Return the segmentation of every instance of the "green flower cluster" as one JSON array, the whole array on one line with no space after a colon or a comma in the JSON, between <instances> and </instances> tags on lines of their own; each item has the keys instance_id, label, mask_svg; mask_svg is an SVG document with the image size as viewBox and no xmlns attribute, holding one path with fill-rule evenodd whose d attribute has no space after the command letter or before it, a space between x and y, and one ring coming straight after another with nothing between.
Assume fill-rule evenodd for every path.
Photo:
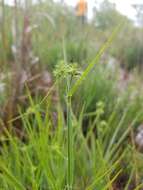
<instances>
[{"instance_id":1,"label":"green flower cluster","mask_svg":"<svg viewBox=\"0 0 143 190\"><path fill-rule=\"evenodd\" d=\"M77 63L70 63L68 64L63 61L60 61L56 66L55 70L54 71L54 76L59 79L64 79L70 76L71 77L77 77L81 75L81 71L78 70Z\"/></svg>"}]
</instances>

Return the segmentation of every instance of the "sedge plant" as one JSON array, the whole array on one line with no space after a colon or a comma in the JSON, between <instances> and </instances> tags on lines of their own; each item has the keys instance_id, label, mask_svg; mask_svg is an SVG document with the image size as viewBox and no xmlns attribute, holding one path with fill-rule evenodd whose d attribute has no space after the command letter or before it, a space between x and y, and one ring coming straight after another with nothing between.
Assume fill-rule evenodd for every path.
<instances>
[{"instance_id":1,"label":"sedge plant","mask_svg":"<svg viewBox=\"0 0 143 190\"><path fill-rule=\"evenodd\" d=\"M65 41L63 37L63 47L64 63L62 64L58 64L55 71L55 76L59 78L61 77L66 79L66 96L67 114L67 125L68 131L67 135L68 145L68 162L67 181L67 186L68 190L72 189L73 179L73 168L74 170L73 162L74 158L73 157L73 134L71 114L72 110L71 105L71 99L74 94L82 82L93 68L96 63L97 63L104 52L110 45L115 37L119 31L119 30L122 25L122 23L116 27L107 41L100 50L93 61L92 61L78 79L72 87L72 83L73 77L78 75L79 73L76 67L74 67L74 64L71 65L67 63L67 58L66 54Z\"/></svg>"},{"instance_id":2,"label":"sedge plant","mask_svg":"<svg viewBox=\"0 0 143 190\"><path fill-rule=\"evenodd\" d=\"M88 68L82 73L80 72L76 64L70 63L66 60L66 54L64 49L64 60L58 63L54 72L59 89L62 82L66 87L65 93L66 105L66 116L65 118L60 103L58 103L57 114L57 120L54 126L50 111L51 102L47 95L37 106L29 92L28 95L30 102L29 107L25 114L20 115L26 136L26 137L23 141L6 130L5 131L7 138L2 142L2 146L0 158L0 179L1 181L0 188L7 190L22 190L26 189L39 190L48 190L52 189L56 190L73 189L79 189L92 190L97 189L102 190L113 189L113 184L122 172L120 164L122 160L125 156L126 150L120 155L121 146L127 136L130 132L130 126L134 125L141 116L142 114L142 110L130 121L127 116L131 107L130 104L118 120L118 111L114 110L106 121L101 118L104 113L105 106L103 102L98 102L94 120L92 118L89 127L91 128L85 137L82 130L83 118L85 117L83 109L78 117L74 114L72 107L72 98L75 92L100 58L103 52L108 48L116 34L118 33L120 27L117 27L109 39L104 45L97 55L94 61L86 67ZM131 169L131 174L127 183L126 188L127 189L131 181L134 165ZM96 126L97 137L94 136L93 130ZM90 120L91 114L85 116ZM136 189L142 187L141 183ZM126 123L129 127L125 128Z\"/></svg>"},{"instance_id":3,"label":"sedge plant","mask_svg":"<svg viewBox=\"0 0 143 190\"><path fill-rule=\"evenodd\" d=\"M73 180L74 164L73 149L73 145L74 139L73 135L72 118L72 111L71 98L68 94L71 88L72 82L74 78L80 75L80 73L77 68L77 64L69 64L64 61L61 61L59 64L58 63L54 72L54 74L56 78L59 82L65 80L66 90L65 95L66 99L66 103L67 115L66 113L67 121L67 138L68 144L67 153L68 151L67 157L68 161L67 178L67 187L69 190L73 188Z\"/></svg>"}]
</instances>

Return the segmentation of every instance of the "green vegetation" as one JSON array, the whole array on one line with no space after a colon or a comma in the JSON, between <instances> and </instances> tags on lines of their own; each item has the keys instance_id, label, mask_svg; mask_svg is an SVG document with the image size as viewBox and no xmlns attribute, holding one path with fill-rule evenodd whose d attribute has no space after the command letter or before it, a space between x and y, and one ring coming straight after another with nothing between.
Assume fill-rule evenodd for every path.
<instances>
[{"instance_id":1,"label":"green vegetation","mask_svg":"<svg viewBox=\"0 0 143 190\"><path fill-rule=\"evenodd\" d=\"M106 0L97 8L92 20L87 22L83 25L80 19L76 17L73 8L49 0L45 2L40 1L36 4L32 4L32 1L25 1L25 6L21 6L16 0L14 6L5 5L5 0L0 4L2 12L0 19L2 23L0 41L0 106L0 190L7 190L103 190L138 190L143 189L143 185L142 181L143 175L143 157L142 153L143 145L142 130L143 115L142 62L143 47L141 41L143 32L141 27L136 27L129 19L117 12L114 5Z\"/></svg>"}]
</instances>

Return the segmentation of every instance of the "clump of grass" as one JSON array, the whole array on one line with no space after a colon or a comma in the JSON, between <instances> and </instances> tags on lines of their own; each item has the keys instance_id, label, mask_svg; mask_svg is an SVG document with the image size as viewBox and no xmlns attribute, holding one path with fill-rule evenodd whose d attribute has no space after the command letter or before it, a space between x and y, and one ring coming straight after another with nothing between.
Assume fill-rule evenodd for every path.
<instances>
[{"instance_id":1,"label":"clump of grass","mask_svg":"<svg viewBox=\"0 0 143 190\"><path fill-rule=\"evenodd\" d=\"M57 107L57 123L55 127L49 114L50 99L45 102L44 105L38 108L31 97L29 110L31 110L31 114L26 114L28 115L21 114L26 138L23 142L22 140L5 130L6 136L2 141L2 146L0 158L1 162L0 163L1 175L0 173L1 182L0 187L5 190L32 189L36 190L41 189L58 189L56 190L69 189L71 185L73 189L84 189L91 190L96 188L101 189L112 189L118 177L126 172L123 163L129 164L126 175L133 172L136 166L133 161L131 165L126 158L131 155L129 153L129 147L126 145L128 141L127 138L130 134L131 128L135 126L138 118L142 116L143 110L133 116L135 116L132 120L127 120L129 111L131 106L128 107L121 116L120 120L117 123L118 117L118 112L115 107L111 115L105 120L101 119L106 105L102 102L98 103L94 118L87 127L89 128L86 136L84 136L82 129L82 122L84 117L84 111L82 111L78 117L75 116L70 107L70 113L69 118L71 123L67 122L65 118L60 103ZM70 130L70 138L67 134L68 127L71 127L72 133ZM132 182L129 176L129 182L126 182L127 184ZM91 115L85 115L90 119ZM45 116L42 115L43 111L45 112ZM66 146L70 152L68 154ZM72 160L68 160L69 155ZM141 183L140 179L137 183ZM69 137L70 139L70 145L69 142Z\"/></svg>"},{"instance_id":2,"label":"clump of grass","mask_svg":"<svg viewBox=\"0 0 143 190\"><path fill-rule=\"evenodd\" d=\"M104 190L109 189L114 189L115 184L120 175L126 174L128 179L125 183L125 189L127 190L132 182L134 175L138 177L143 170L139 171L135 156L131 156L131 152L135 153L135 145L130 153L130 147L126 145L130 140L129 137L133 129L142 119L143 112L142 107L135 107L132 101L123 110L122 100L117 100L108 114L104 117L108 101L98 95L100 101L96 100L96 109L92 113L88 113L88 106L92 101L92 97L87 99L88 101L76 115L75 112L72 99L81 85L87 78L99 61L104 52L108 49L116 35L118 34L122 24L119 24L106 42L101 48L94 59L81 74L78 70L76 64L68 63L70 56L68 57L65 50L65 42L63 38L63 49L64 61L57 64L54 73L56 79L55 84L60 89L60 82L64 87L63 94L66 106L66 114L65 114L59 101L57 104L57 120L53 123L50 110L51 101L48 95L41 101L36 103L28 92L30 102L29 107L25 113L21 113L18 119L22 119L22 125L24 129L24 140L20 139L11 132L5 129L5 136L1 138L2 147L0 157L0 188L7 190L40 190L44 190L83 189L89 190L98 189ZM57 50L53 51L53 56L50 60L54 65L57 60L57 53L61 54L56 46ZM88 119L86 136L83 132L83 122L85 118ZM138 189L142 187L140 178L136 180L135 189ZM131 166L124 171L124 162ZM126 160L126 158L132 158L134 164L129 164L130 160ZM79 62L83 55L76 58ZM47 53L46 48L44 48L44 53ZM116 95L111 94L111 98ZM141 155L137 155L138 160ZM41 40L45 40L44 36Z\"/></svg>"}]
</instances>

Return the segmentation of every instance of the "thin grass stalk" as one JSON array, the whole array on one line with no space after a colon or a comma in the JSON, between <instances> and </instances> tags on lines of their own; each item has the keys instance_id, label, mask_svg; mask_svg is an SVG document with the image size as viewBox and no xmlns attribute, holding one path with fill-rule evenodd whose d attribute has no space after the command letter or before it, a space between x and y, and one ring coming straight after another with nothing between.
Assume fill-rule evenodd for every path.
<instances>
[{"instance_id":1,"label":"thin grass stalk","mask_svg":"<svg viewBox=\"0 0 143 190\"><path fill-rule=\"evenodd\" d=\"M69 75L66 80L66 98L67 114L67 156L68 160L67 177L67 186L68 190L71 190L72 189L73 181L73 136L72 121L71 104L71 96L68 96L69 92L71 88L71 83L72 79ZM67 64L68 63L67 58L66 48L65 39L63 35L63 55L65 64Z\"/></svg>"},{"instance_id":2,"label":"thin grass stalk","mask_svg":"<svg viewBox=\"0 0 143 190\"><path fill-rule=\"evenodd\" d=\"M71 190L72 189L73 181L73 133L72 124L71 103L71 96L67 96L67 134L68 132L67 139L68 137L67 141L68 140L67 144L68 142L68 179L67 177L68 183L68 190ZM71 81L70 77L68 77L67 82L67 95L70 90L71 86Z\"/></svg>"},{"instance_id":3,"label":"thin grass stalk","mask_svg":"<svg viewBox=\"0 0 143 190\"><path fill-rule=\"evenodd\" d=\"M73 159L73 142L72 138L73 134L71 133L73 133L72 128L71 111L71 97L67 97L67 119L68 135L68 190L72 189L72 185L73 181L72 177ZM69 92L70 85L67 85L67 89Z\"/></svg>"},{"instance_id":4,"label":"thin grass stalk","mask_svg":"<svg viewBox=\"0 0 143 190\"><path fill-rule=\"evenodd\" d=\"M104 52L108 49L115 38L119 32L122 27L123 27L124 23L123 20L117 27L116 26L108 39L103 45L100 49L96 56L95 57L89 64L82 74L72 87L69 92L68 95L72 97L78 89L81 84L86 78L90 72L94 67L100 59Z\"/></svg>"},{"instance_id":5,"label":"thin grass stalk","mask_svg":"<svg viewBox=\"0 0 143 190\"><path fill-rule=\"evenodd\" d=\"M130 135L131 137L131 141L133 149L133 153L132 153L134 165L135 178L135 182L136 188L139 184L140 179L139 176L138 165L136 157L136 150L135 139L134 141L135 137L134 132L132 127L131 125Z\"/></svg>"}]
</instances>

